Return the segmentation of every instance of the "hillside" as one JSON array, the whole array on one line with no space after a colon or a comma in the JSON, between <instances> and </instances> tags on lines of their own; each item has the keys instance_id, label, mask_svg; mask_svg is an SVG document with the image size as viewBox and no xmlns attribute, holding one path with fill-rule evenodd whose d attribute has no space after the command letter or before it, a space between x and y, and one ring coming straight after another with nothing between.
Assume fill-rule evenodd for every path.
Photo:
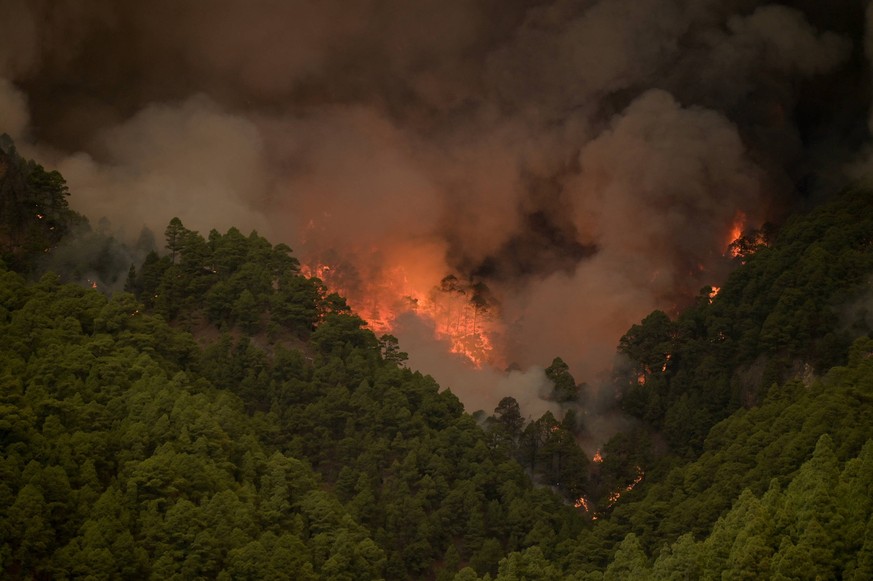
<instances>
[{"instance_id":1,"label":"hillside","mask_svg":"<svg viewBox=\"0 0 873 581\"><path fill-rule=\"evenodd\" d=\"M576 445L590 413L564 363L557 357L546 371L567 413L526 422L511 397L478 423L452 393L406 365L406 355L392 335L378 336L318 279L302 276L291 248L233 228L203 236L173 219L160 245L129 269L124 291L110 294L64 282L48 269L65 264L58 255L96 234L58 198L57 237L47 246L6 245L0 269L0 380L3 384L0 420L0 568L9 579L120 578L456 579L797 578L869 578L873 572L871 428L873 421L873 344L869 311L873 270L873 195L853 189L769 232L749 232L736 244L736 269L721 289L703 288L696 302L674 319L656 311L628 331L618 346L614 408L635 418L635 423L603 446L601 462L591 462ZM33 203L36 182L0 175L4 208ZM51 177L52 191L66 193L63 177L21 159L7 144L5 165ZM44 241L38 220L15 236ZM4 232L13 232L12 213L4 213ZM121 248L100 232L102 248Z\"/></svg>"}]
</instances>

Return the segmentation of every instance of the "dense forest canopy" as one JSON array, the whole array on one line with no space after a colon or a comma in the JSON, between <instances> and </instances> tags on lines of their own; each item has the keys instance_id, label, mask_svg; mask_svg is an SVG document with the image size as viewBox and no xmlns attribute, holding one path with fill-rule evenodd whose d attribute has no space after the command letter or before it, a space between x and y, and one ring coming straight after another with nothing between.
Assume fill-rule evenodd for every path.
<instances>
[{"instance_id":1,"label":"dense forest canopy","mask_svg":"<svg viewBox=\"0 0 873 581\"><path fill-rule=\"evenodd\" d=\"M558 413L529 419L510 396L493 409L472 417L453 393L408 366L402 344L392 335L376 336L345 302L316 278L304 276L290 247L235 228L203 235L172 219L159 242L129 249L67 208L64 177L22 158L7 139L0 146L1 261L0 266L0 570L9 579L477 579L870 578L873 574L873 345L870 310L873 299L873 194L854 188L766 233L750 232L739 242L734 271L718 291L705 286L694 304L674 318L656 310L622 336L610 393L593 394L558 356L546 369ZM590 457L577 444L588 437L595 412L624 415L627 425ZM101 281L114 277L125 290L107 294L86 281L100 267ZM101 257L142 258L118 265Z\"/></svg>"}]
</instances>

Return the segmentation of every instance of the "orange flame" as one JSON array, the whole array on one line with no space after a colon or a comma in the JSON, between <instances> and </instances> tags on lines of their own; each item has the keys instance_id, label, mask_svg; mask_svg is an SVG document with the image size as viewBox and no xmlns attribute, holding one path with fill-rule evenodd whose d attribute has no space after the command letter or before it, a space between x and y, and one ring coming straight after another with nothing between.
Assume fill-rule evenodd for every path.
<instances>
[{"instance_id":1,"label":"orange flame","mask_svg":"<svg viewBox=\"0 0 873 581\"><path fill-rule=\"evenodd\" d=\"M590 512L590 503L588 499L583 496L575 500L574 507L578 509L580 508L585 510L586 512Z\"/></svg>"},{"instance_id":2,"label":"orange flame","mask_svg":"<svg viewBox=\"0 0 873 581\"><path fill-rule=\"evenodd\" d=\"M640 467L635 466L637 474L631 483L626 486L623 490L614 491L608 495L608 506L611 507L619 500L623 492L628 492L634 489L634 487L642 481L644 477L644 473Z\"/></svg>"},{"instance_id":3,"label":"orange flame","mask_svg":"<svg viewBox=\"0 0 873 581\"><path fill-rule=\"evenodd\" d=\"M735 215L726 245L725 254L729 254L734 258L738 256L738 251L734 244L743 234L744 229L746 225L747 218L745 213L741 211L737 211Z\"/></svg>"},{"instance_id":4,"label":"orange flame","mask_svg":"<svg viewBox=\"0 0 873 581\"><path fill-rule=\"evenodd\" d=\"M663 363L661 371L666 372L669 362L672 358L672 354L667 353L666 356L665 362Z\"/></svg>"},{"instance_id":5,"label":"orange flame","mask_svg":"<svg viewBox=\"0 0 873 581\"><path fill-rule=\"evenodd\" d=\"M451 352L464 356L477 367L487 364L500 365L500 361L494 343L498 330L490 309L473 301L472 287L461 283L437 286L427 281L440 280L426 272L411 273L403 266L380 266L378 271L352 277L341 265L318 264L301 266L301 274L321 279L329 291L343 295L354 312L367 322L369 328L378 334L391 333L396 327L398 317L404 313L413 313L433 324L435 338L448 341ZM427 265L418 264L419 269L427 270Z\"/></svg>"},{"instance_id":6,"label":"orange flame","mask_svg":"<svg viewBox=\"0 0 873 581\"><path fill-rule=\"evenodd\" d=\"M713 300L719 293L721 289L720 287L716 286L711 286L711 289L708 295L708 299L710 304L711 304Z\"/></svg>"},{"instance_id":7,"label":"orange flame","mask_svg":"<svg viewBox=\"0 0 873 581\"><path fill-rule=\"evenodd\" d=\"M601 463L603 462L603 458L602 454L600 450L597 450L594 455L593 458L593 462L597 463Z\"/></svg>"}]
</instances>

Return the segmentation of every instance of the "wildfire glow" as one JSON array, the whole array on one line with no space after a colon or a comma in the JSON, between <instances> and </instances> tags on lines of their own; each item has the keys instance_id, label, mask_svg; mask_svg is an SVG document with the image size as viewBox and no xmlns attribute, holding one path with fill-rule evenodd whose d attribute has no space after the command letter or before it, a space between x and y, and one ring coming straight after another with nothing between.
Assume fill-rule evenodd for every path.
<instances>
[{"instance_id":1,"label":"wildfire glow","mask_svg":"<svg viewBox=\"0 0 873 581\"><path fill-rule=\"evenodd\" d=\"M366 321L370 329L377 334L391 333L396 327L397 319L401 314L411 312L433 324L435 338L449 342L451 352L464 356L478 367L487 364L503 364L493 346L498 330L493 311L496 307L487 301L481 288L452 276L445 276L438 261L404 257L400 260L383 257L380 266L362 274L358 268L341 263L332 265L320 263L301 267L302 275L320 278L329 291L342 295L356 314Z\"/></svg>"},{"instance_id":2,"label":"wildfire glow","mask_svg":"<svg viewBox=\"0 0 873 581\"><path fill-rule=\"evenodd\" d=\"M708 295L709 303L712 303L713 299L717 296L721 289L717 286L712 286L710 291Z\"/></svg>"},{"instance_id":3,"label":"wildfire glow","mask_svg":"<svg viewBox=\"0 0 873 581\"><path fill-rule=\"evenodd\" d=\"M608 506L611 507L618 501L624 492L628 492L634 489L634 487L642 481L644 477L644 473L640 467L635 466L637 474L632 482L623 489L610 493L608 497Z\"/></svg>"},{"instance_id":4,"label":"wildfire glow","mask_svg":"<svg viewBox=\"0 0 873 581\"><path fill-rule=\"evenodd\" d=\"M747 220L745 213L738 211L735 216L729 235L726 246L725 254L729 253L733 257L738 256L738 250L732 245L742 236Z\"/></svg>"},{"instance_id":5,"label":"wildfire glow","mask_svg":"<svg viewBox=\"0 0 873 581\"><path fill-rule=\"evenodd\" d=\"M593 458L593 462L597 463L601 463L603 462L603 458L600 450L597 450L594 455Z\"/></svg>"},{"instance_id":6,"label":"wildfire glow","mask_svg":"<svg viewBox=\"0 0 873 581\"><path fill-rule=\"evenodd\" d=\"M586 512L590 512L590 503L588 499L583 496L578 498L574 503L574 507L578 509L580 508L585 510Z\"/></svg>"},{"instance_id":7,"label":"wildfire glow","mask_svg":"<svg viewBox=\"0 0 873 581\"><path fill-rule=\"evenodd\" d=\"M668 364L672 357L672 354L667 353L669 354L666 354L665 362L663 363L661 371L666 372L668 365Z\"/></svg>"}]
</instances>

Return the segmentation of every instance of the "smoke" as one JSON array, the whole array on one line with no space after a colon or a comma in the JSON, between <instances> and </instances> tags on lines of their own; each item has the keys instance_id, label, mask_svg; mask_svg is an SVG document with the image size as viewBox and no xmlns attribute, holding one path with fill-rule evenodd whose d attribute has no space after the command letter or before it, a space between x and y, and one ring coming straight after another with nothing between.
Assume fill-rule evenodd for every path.
<instances>
[{"instance_id":1,"label":"smoke","mask_svg":"<svg viewBox=\"0 0 873 581\"><path fill-rule=\"evenodd\" d=\"M395 302L435 287L449 273L468 284L483 283L495 299L502 359L531 371L509 374L464 368L430 338L427 323L398 319L399 333L414 365L457 388L470 407L490 411L504 393L534 402L544 376L537 370L559 354L582 381L609 367L620 334L654 308L672 310L726 274L723 255L735 222L744 215L746 227L780 219L794 204L866 171L871 44L864 36L865 2L854 0L824 7L811 0L770 4L753 0L428 0L420 2L193 1L53 3L46 0L0 0L5 18L0 25L0 129L17 136L21 149L58 168L70 183L72 206L95 220L105 216L132 240L144 225L159 233L173 215L195 230L242 228L291 245L304 261L344 263L359 296L394 296Z\"/></svg>"},{"instance_id":2,"label":"smoke","mask_svg":"<svg viewBox=\"0 0 873 581\"><path fill-rule=\"evenodd\" d=\"M274 197L274 210L294 225L300 241L318 248L357 249L391 251L392 244L427 239L433 236L440 210L440 192L414 154L418 146L413 137L400 130L379 112L369 108L348 106L340 108L329 108L315 112L302 119L261 119L262 134L268 136L272 168L282 168Z\"/></svg>"},{"instance_id":3,"label":"smoke","mask_svg":"<svg viewBox=\"0 0 873 581\"><path fill-rule=\"evenodd\" d=\"M854 160L852 160L848 163L847 172L855 178L869 183L873 178L873 146L867 144ZM868 66L873 67L873 3L870 3L866 8L864 21L865 25L864 52ZM868 113L867 122L867 128L870 133L873 133L873 106L871 106Z\"/></svg>"},{"instance_id":4,"label":"smoke","mask_svg":"<svg viewBox=\"0 0 873 581\"><path fill-rule=\"evenodd\" d=\"M18 90L7 80L0 78L0 128L14 139L24 137L24 133L29 123L29 114L25 95Z\"/></svg>"},{"instance_id":5,"label":"smoke","mask_svg":"<svg viewBox=\"0 0 873 581\"><path fill-rule=\"evenodd\" d=\"M55 165L69 183L73 196L70 203L94 217L108 216L114 225L136 236L144 224L160 233L172 217L179 216L189 228L206 232L213 228L223 231L232 226L258 230L271 236L270 224L263 215L264 196L269 180L269 171L264 160L263 141L253 123L247 119L224 112L206 96L194 96L181 103L149 105L124 123L109 127L99 133L96 140L98 150L105 152L100 162L84 151L58 160Z\"/></svg>"},{"instance_id":6,"label":"smoke","mask_svg":"<svg viewBox=\"0 0 873 581\"><path fill-rule=\"evenodd\" d=\"M398 319L395 333L409 354L409 368L424 370L435 378L441 387L450 389L464 404L467 411L471 413L481 410L491 415L503 397L512 397L516 399L523 414L530 420L536 420L548 410L559 419L563 417L560 406L556 402L545 400L553 388L542 367L533 366L523 371L515 370L504 372L488 367L475 370L463 356L449 352L451 347L447 342L435 339L433 326L411 314L404 314Z\"/></svg>"}]
</instances>

